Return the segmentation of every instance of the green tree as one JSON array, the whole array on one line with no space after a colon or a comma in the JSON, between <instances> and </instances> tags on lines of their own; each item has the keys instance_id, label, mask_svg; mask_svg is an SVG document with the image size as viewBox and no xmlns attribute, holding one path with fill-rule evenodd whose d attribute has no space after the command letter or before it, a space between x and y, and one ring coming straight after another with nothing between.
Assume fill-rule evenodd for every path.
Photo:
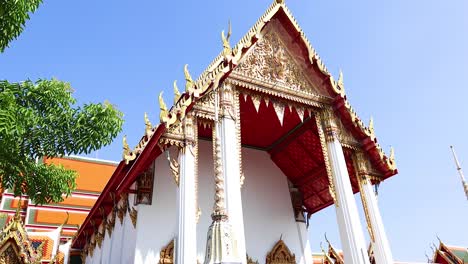
<instances>
[{"instance_id":1,"label":"green tree","mask_svg":"<svg viewBox=\"0 0 468 264\"><path fill-rule=\"evenodd\" d=\"M76 105L76 101L72 95L72 89L68 83L53 79L49 80L28 81L17 83L11 83L5 80L0 81L0 187L14 191L15 196L25 193L36 203L40 204L52 202L58 202L63 200L63 193L67 196L75 189L76 172L66 169L60 165L46 164L40 161L45 157L53 157L74 154L83 154L89 153L111 143L121 130L123 122L123 115L109 103L97 104L86 104L81 107ZM43 0L0 0L0 53L4 51L10 41L18 37L23 30L30 13L34 12Z\"/></svg>"},{"instance_id":2,"label":"green tree","mask_svg":"<svg viewBox=\"0 0 468 264\"><path fill-rule=\"evenodd\" d=\"M12 189L15 195L26 194L37 204L62 201L62 194L68 195L74 190L76 175L74 171L68 170L61 166L46 164L39 161L44 157L53 157L71 154L89 153L111 143L121 130L123 122L121 113L110 104L106 102L101 104L86 104L81 107L75 105L76 101L72 95L72 90L69 84L58 80L51 80L27 81L19 83L10 83L6 81L0 81L0 180L2 188Z\"/></svg>"},{"instance_id":3,"label":"green tree","mask_svg":"<svg viewBox=\"0 0 468 264\"><path fill-rule=\"evenodd\" d=\"M18 37L23 30L26 22L29 18L30 13L34 12L38 7L43 0L0 0L0 52L3 52L6 47L8 47L9 42Z\"/></svg>"}]
</instances>

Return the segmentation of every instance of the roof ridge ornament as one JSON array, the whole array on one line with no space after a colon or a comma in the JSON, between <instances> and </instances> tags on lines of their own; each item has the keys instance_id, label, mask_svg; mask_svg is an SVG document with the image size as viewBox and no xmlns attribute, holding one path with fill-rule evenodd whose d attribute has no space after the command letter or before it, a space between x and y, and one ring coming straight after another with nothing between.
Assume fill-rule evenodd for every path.
<instances>
[{"instance_id":1,"label":"roof ridge ornament","mask_svg":"<svg viewBox=\"0 0 468 264\"><path fill-rule=\"evenodd\" d=\"M150 121L146 112L144 113L145 129L145 133L148 138L150 137L152 130L152 125Z\"/></svg>"},{"instance_id":2,"label":"roof ridge ornament","mask_svg":"<svg viewBox=\"0 0 468 264\"><path fill-rule=\"evenodd\" d=\"M130 164L128 163L136 158L136 154L131 151L129 146L127 142L127 137L125 134L122 141L123 145L123 159L125 160L125 164Z\"/></svg>"},{"instance_id":3,"label":"roof ridge ornament","mask_svg":"<svg viewBox=\"0 0 468 264\"><path fill-rule=\"evenodd\" d=\"M163 91L162 90L159 96L160 114L160 122L162 123L168 128L173 124L176 122L177 115L175 114L171 114L168 110L166 105L164 101L163 95Z\"/></svg>"},{"instance_id":4,"label":"roof ridge ornament","mask_svg":"<svg viewBox=\"0 0 468 264\"><path fill-rule=\"evenodd\" d=\"M232 49L230 43L230 39L232 32L231 23L229 19L228 24L228 29L227 36L225 36L224 31L222 29L221 36L223 44L223 55L224 59L229 61L232 56Z\"/></svg>"},{"instance_id":5,"label":"roof ridge ornament","mask_svg":"<svg viewBox=\"0 0 468 264\"><path fill-rule=\"evenodd\" d=\"M194 84L194 82L188 70L188 64L185 64L184 69L184 74L186 82L186 91L190 92L193 88Z\"/></svg>"},{"instance_id":6,"label":"roof ridge ornament","mask_svg":"<svg viewBox=\"0 0 468 264\"><path fill-rule=\"evenodd\" d=\"M371 115L369 122L368 129L370 133L372 140L376 139L375 138L374 122L373 118Z\"/></svg>"},{"instance_id":7,"label":"roof ridge ornament","mask_svg":"<svg viewBox=\"0 0 468 264\"><path fill-rule=\"evenodd\" d=\"M393 146L390 147L389 161L392 168L392 169L396 168L395 157L395 152Z\"/></svg>"},{"instance_id":8,"label":"roof ridge ornament","mask_svg":"<svg viewBox=\"0 0 468 264\"><path fill-rule=\"evenodd\" d=\"M177 80L174 80L173 86L174 94L174 106L177 103L181 96L181 94L178 88L177 84Z\"/></svg>"}]
</instances>

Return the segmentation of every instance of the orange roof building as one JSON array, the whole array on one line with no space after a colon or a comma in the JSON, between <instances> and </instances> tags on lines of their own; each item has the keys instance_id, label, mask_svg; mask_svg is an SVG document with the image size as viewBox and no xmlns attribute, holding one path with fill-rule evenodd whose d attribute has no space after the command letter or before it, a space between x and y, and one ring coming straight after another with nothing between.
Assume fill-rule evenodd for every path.
<instances>
[{"instance_id":1,"label":"orange roof building","mask_svg":"<svg viewBox=\"0 0 468 264\"><path fill-rule=\"evenodd\" d=\"M28 242L36 251L40 245L42 263L49 263L56 255L63 260L64 254L56 254L59 246L69 240L74 236L98 198L103 189L116 167L117 163L110 161L82 157L70 156L59 158L45 158L44 162L48 164L62 164L66 169L71 169L77 172L76 184L76 188L69 197L64 197L63 202L40 205L34 204L27 196L15 197L9 190L5 190L1 195L0 210L0 226L6 227L11 224L16 214L21 220L21 224ZM0 248L7 249L3 242Z\"/></svg>"}]
</instances>

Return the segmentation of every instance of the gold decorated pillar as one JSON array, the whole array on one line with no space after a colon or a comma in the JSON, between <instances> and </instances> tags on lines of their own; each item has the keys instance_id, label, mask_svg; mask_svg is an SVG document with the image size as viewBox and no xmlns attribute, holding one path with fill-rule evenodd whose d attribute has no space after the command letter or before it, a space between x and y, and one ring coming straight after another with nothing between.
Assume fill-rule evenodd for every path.
<instances>
[{"instance_id":1,"label":"gold decorated pillar","mask_svg":"<svg viewBox=\"0 0 468 264\"><path fill-rule=\"evenodd\" d=\"M369 171L369 165L365 155L362 151L357 151L354 156L355 167L357 171L357 175L362 203L366 218L367 226L373 247L376 264L394 264L393 259L389 244L383 224L375 193L372 187L371 178Z\"/></svg>"},{"instance_id":2,"label":"gold decorated pillar","mask_svg":"<svg viewBox=\"0 0 468 264\"><path fill-rule=\"evenodd\" d=\"M353 195L351 184L343 151L338 135L339 131L335 115L331 109L327 109L315 115L324 153L324 157L330 182L329 183L331 196L334 198L336 213L340 236L344 254L344 259L345 263L362 264L369 264L369 259L359 218L356 202Z\"/></svg>"}]
</instances>

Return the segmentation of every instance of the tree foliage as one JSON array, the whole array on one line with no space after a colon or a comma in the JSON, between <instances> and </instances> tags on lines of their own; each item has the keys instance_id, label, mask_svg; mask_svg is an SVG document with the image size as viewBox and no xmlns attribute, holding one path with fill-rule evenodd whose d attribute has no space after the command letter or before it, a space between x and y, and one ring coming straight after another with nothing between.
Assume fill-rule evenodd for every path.
<instances>
[{"instance_id":1,"label":"tree foliage","mask_svg":"<svg viewBox=\"0 0 468 264\"><path fill-rule=\"evenodd\" d=\"M69 84L58 80L51 80L27 81L19 83L10 83L6 81L0 81L0 179L2 188L12 189L15 195L26 194L35 202L40 204L45 203L62 201L62 193L69 195L75 187L75 172L65 169L64 167L40 162L43 157L52 157L73 154L89 153L111 143L121 130L123 122L121 113L109 103L95 104L86 104L82 106L76 106L76 101L72 95L72 90Z\"/></svg>"},{"instance_id":2,"label":"tree foliage","mask_svg":"<svg viewBox=\"0 0 468 264\"><path fill-rule=\"evenodd\" d=\"M8 47L9 42L18 37L23 30L26 22L29 18L30 13L34 12L38 7L43 0L1 0L0 3L0 52L3 52L6 47Z\"/></svg>"}]
</instances>

